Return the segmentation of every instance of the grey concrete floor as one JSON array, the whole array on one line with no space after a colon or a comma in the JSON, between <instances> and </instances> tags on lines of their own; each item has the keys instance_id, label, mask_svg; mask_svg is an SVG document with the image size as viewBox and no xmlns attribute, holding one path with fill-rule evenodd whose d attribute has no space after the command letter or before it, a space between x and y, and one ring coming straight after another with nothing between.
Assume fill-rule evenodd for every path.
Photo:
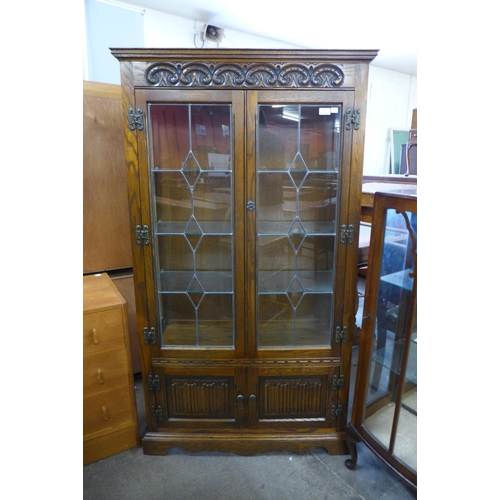
<instances>
[{"instance_id":1,"label":"grey concrete floor","mask_svg":"<svg viewBox=\"0 0 500 500\"><path fill-rule=\"evenodd\" d=\"M329 499L340 500L414 500L417 495L394 475L362 444L358 444L358 462L354 472L343 465L348 456L331 456L322 448L315 448L306 453L274 452L248 457L230 453L210 452L190 453L177 448L171 449L166 456L145 456L141 448L134 448L83 467L83 500L187 500L191 499L214 500L266 500L325 500ZM136 393L141 436L145 433L145 420L144 399L140 379L136 375ZM353 359L353 378L355 374L357 353L354 348Z\"/></svg>"},{"instance_id":2,"label":"grey concrete floor","mask_svg":"<svg viewBox=\"0 0 500 500\"><path fill-rule=\"evenodd\" d=\"M245 457L230 453L207 452L197 453L186 453L179 449L173 449L165 456L145 456L140 448L135 448L83 467L83 499L88 500L168 500L173 499L234 500L285 500L346 499L413 500L417 497L394 476L363 446L359 446L357 468L353 472L344 466L345 456L330 456L321 447L302 454L281 452Z\"/></svg>"}]
</instances>

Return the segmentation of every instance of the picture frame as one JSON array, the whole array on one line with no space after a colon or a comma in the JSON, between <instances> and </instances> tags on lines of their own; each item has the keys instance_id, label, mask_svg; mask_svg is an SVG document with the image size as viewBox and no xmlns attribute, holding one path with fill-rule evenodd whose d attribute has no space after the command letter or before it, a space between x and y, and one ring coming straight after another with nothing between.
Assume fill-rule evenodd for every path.
<instances>
[{"instance_id":1,"label":"picture frame","mask_svg":"<svg viewBox=\"0 0 500 500\"><path fill-rule=\"evenodd\" d=\"M389 174L400 174L405 172L401 172L401 156L402 146L408 142L409 138L409 129L391 128L390 131L390 165Z\"/></svg>"}]
</instances>

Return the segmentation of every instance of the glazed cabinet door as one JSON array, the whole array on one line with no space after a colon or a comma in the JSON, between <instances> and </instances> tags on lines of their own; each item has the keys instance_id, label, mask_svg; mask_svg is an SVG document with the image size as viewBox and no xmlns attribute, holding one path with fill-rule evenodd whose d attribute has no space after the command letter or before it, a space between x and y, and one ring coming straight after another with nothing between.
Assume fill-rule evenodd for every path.
<instances>
[{"instance_id":1,"label":"glazed cabinet door","mask_svg":"<svg viewBox=\"0 0 500 500\"><path fill-rule=\"evenodd\" d=\"M245 377L243 368L227 367L199 367L174 365L169 367L154 366L149 379L150 383L149 387L151 402L151 412L153 423L157 431L163 428L204 429L231 429L242 428L246 426L246 420L244 403Z\"/></svg>"},{"instance_id":2,"label":"glazed cabinet door","mask_svg":"<svg viewBox=\"0 0 500 500\"><path fill-rule=\"evenodd\" d=\"M336 339L335 330L343 328L346 246L342 231L349 224L348 211L352 133L346 126L344 117L354 102L354 92L309 91L250 91L247 97L247 232L249 240L246 251L249 268L248 293L255 312L248 317L250 355L261 357L276 357L277 350L283 351L285 356L341 356L341 343Z\"/></svg>"},{"instance_id":3,"label":"glazed cabinet door","mask_svg":"<svg viewBox=\"0 0 500 500\"><path fill-rule=\"evenodd\" d=\"M202 358L241 356L243 348L244 272L243 195L243 93L239 91L198 91L158 90L136 90L136 103L145 115L145 132L139 141L141 197L148 199L140 205L150 208L142 214L144 224L150 228L150 244L144 247L145 254L149 325L153 330L150 340L151 356Z\"/></svg>"}]
</instances>

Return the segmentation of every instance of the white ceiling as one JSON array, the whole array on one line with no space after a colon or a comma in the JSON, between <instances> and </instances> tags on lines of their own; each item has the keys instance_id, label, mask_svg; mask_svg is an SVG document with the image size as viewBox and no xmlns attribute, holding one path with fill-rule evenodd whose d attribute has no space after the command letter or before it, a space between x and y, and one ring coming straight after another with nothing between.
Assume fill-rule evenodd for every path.
<instances>
[{"instance_id":1,"label":"white ceiling","mask_svg":"<svg viewBox=\"0 0 500 500\"><path fill-rule=\"evenodd\" d=\"M245 2L238 2L234 0L128 0L132 4L196 20L202 25L207 22L227 30L235 30L287 43L300 48L319 49L380 49L379 54L372 64L384 68L417 76L416 31L416 22L413 16L412 3L392 0L359 0L337 3L331 0L305 0L293 2L289 0L252 0Z\"/></svg>"}]
</instances>

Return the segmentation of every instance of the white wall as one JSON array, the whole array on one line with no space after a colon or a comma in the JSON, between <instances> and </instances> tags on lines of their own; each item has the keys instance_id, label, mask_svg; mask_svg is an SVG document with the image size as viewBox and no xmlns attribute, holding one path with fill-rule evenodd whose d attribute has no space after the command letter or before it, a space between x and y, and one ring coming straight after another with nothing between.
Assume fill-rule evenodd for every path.
<instances>
[{"instance_id":1,"label":"white wall","mask_svg":"<svg viewBox=\"0 0 500 500\"><path fill-rule=\"evenodd\" d=\"M86 39L84 51L84 79L107 83L120 84L120 73L119 62L110 52L109 47L144 47L144 27L143 14L112 5L102 3L96 0L85 0L85 17Z\"/></svg>"},{"instance_id":2,"label":"white wall","mask_svg":"<svg viewBox=\"0 0 500 500\"><path fill-rule=\"evenodd\" d=\"M390 161L390 128L403 129L410 129L413 109L417 109L417 77L384 69L371 65L370 69L368 85L367 107L364 166L364 174L373 175L384 175L389 173Z\"/></svg>"},{"instance_id":3,"label":"white wall","mask_svg":"<svg viewBox=\"0 0 500 500\"><path fill-rule=\"evenodd\" d=\"M203 42L197 34L195 42L195 23L198 33L203 28L203 24L194 20L173 15L149 9L146 9L144 16L145 47L154 48L194 48L196 47L201 48ZM219 46L221 48L294 48L296 46L228 29L224 32L225 37ZM206 48L217 48L217 43L207 41L204 46Z\"/></svg>"},{"instance_id":4,"label":"white wall","mask_svg":"<svg viewBox=\"0 0 500 500\"><path fill-rule=\"evenodd\" d=\"M390 173L390 148L389 133L391 128L409 129L411 125L412 110L417 108L417 78L407 74L387 70L371 65L369 75L367 117L365 140L364 175L384 175ZM195 20L176 16L150 9L145 9L143 18L144 48L190 48L201 47L202 43L199 35L195 36ZM232 30L226 29L224 41L218 46L222 48L294 48L296 46ZM97 74L89 75L89 80L120 84L119 67L116 60L112 63L112 75ZM114 41L111 35L107 37L107 47L102 47L101 52L93 57L110 57L109 48L123 46L121 41ZM112 28L113 18L103 19L102 29L110 33L114 32L123 34L123 30ZM217 47L217 43L205 42L205 47ZM197 22L197 32L203 28L202 23ZM91 69L99 66L96 64L87 64ZM137 44L130 45L125 47L141 47ZM119 7L108 7L119 10ZM94 31L99 27L93 26Z\"/></svg>"}]
</instances>

